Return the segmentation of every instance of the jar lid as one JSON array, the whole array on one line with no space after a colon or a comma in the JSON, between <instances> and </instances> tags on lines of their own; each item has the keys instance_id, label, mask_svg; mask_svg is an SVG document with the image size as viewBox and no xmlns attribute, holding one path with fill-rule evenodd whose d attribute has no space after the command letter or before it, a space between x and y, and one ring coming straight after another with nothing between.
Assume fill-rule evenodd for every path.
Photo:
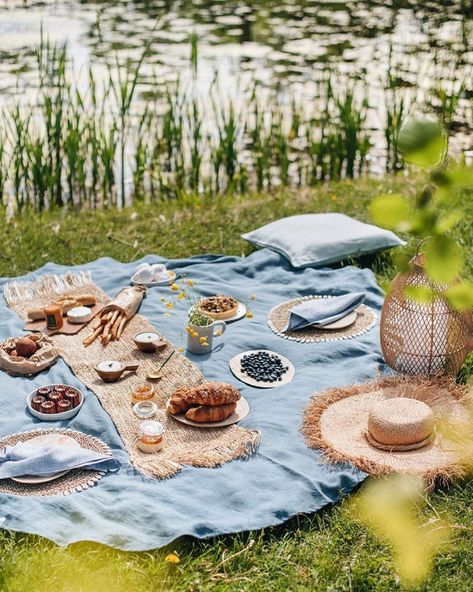
<instances>
[{"instance_id":1,"label":"jar lid","mask_svg":"<svg viewBox=\"0 0 473 592\"><path fill-rule=\"evenodd\" d=\"M133 411L136 416L141 419L150 419L156 416L157 410L157 406L155 402L151 401L141 401L136 403L133 407Z\"/></svg>"},{"instance_id":2,"label":"jar lid","mask_svg":"<svg viewBox=\"0 0 473 592\"><path fill-rule=\"evenodd\" d=\"M140 431L143 435L152 437L155 436L159 436L164 433L164 429L163 425L159 422L154 420L148 420L140 422L139 427Z\"/></svg>"}]
</instances>

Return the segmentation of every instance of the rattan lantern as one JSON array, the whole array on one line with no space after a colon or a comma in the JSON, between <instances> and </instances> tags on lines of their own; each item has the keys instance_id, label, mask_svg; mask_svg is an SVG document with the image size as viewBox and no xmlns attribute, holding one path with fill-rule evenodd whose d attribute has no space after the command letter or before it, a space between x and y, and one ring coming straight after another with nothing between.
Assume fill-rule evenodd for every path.
<instances>
[{"instance_id":1,"label":"rattan lantern","mask_svg":"<svg viewBox=\"0 0 473 592\"><path fill-rule=\"evenodd\" d=\"M425 286L430 288L436 293L440 293L447 288L431 281L424 270L424 255L419 253L411 260L411 266L408 272L398 274L393 281L390 292L386 297L382 310L380 331L382 352L386 363L396 371L411 375L457 375L471 348L471 337L473 330L473 316L470 311L462 312L452 309L447 301L438 294L430 303L421 303L405 295L405 288L409 286Z\"/></svg>"}]
</instances>

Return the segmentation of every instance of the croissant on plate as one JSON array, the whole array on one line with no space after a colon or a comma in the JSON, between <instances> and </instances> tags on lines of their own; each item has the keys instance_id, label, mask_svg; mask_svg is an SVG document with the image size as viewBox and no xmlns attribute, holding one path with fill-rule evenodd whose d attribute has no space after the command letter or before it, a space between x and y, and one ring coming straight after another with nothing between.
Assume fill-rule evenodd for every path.
<instances>
[{"instance_id":1,"label":"croissant on plate","mask_svg":"<svg viewBox=\"0 0 473 592\"><path fill-rule=\"evenodd\" d=\"M219 422L229 417L234 413L236 406L236 402L233 402L217 406L203 405L191 408L185 413L185 417L190 420L200 423L211 422Z\"/></svg>"},{"instance_id":2,"label":"croissant on plate","mask_svg":"<svg viewBox=\"0 0 473 592\"><path fill-rule=\"evenodd\" d=\"M178 390L174 392L171 398L167 404L167 410L170 414L175 415L186 411L191 407L184 397L186 392L188 389L183 388Z\"/></svg>"},{"instance_id":3,"label":"croissant on plate","mask_svg":"<svg viewBox=\"0 0 473 592\"><path fill-rule=\"evenodd\" d=\"M195 387L178 389L173 394L167 405L167 411L173 415L186 412L192 408L198 408L199 406L212 407L219 407L227 405L231 403L236 403L241 397L239 390L232 385L220 382L207 382ZM221 421L220 419L212 420L204 419L200 421ZM232 414L233 410L226 416L227 417Z\"/></svg>"}]
</instances>

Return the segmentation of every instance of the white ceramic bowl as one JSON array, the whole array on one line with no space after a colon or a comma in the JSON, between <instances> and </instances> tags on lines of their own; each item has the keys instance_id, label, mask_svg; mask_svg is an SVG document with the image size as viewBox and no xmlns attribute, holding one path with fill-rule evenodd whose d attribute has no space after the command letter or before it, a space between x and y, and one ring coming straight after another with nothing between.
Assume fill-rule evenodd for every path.
<instances>
[{"instance_id":1,"label":"white ceramic bowl","mask_svg":"<svg viewBox=\"0 0 473 592\"><path fill-rule=\"evenodd\" d=\"M36 389L29 394L27 398L27 407L30 414L39 419L46 422L68 420L77 415L81 408L84 402L84 394L78 389L69 385L60 385L75 390L80 396L80 402L76 407L68 411L59 413L47 414L37 411L31 407L31 400L36 396L38 388ZM56 385L42 385L51 388L59 385L55 384Z\"/></svg>"}]
</instances>

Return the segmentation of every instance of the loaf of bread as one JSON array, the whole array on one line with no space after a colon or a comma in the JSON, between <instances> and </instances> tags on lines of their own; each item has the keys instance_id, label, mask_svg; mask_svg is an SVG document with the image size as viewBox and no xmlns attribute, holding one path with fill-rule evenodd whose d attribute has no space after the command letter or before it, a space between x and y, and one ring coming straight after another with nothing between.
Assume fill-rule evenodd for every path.
<instances>
[{"instance_id":1,"label":"loaf of bread","mask_svg":"<svg viewBox=\"0 0 473 592\"><path fill-rule=\"evenodd\" d=\"M94 306L96 303L96 299L94 295L90 294L82 294L84 295L64 296L59 298L52 303L61 306L61 311L63 315L73 308L80 306ZM46 318L44 307L40 308L36 308L28 310L27 315L30 320L42 320Z\"/></svg>"},{"instance_id":2,"label":"loaf of bread","mask_svg":"<svg viewBox=\"0 0 473 592\"><path fill-rule=\"evenodd\" d=\"M184 413L192 408L199 408L200 406L209 407L219 407L234 403L235 405L241 396L239 390L232 385L220 382L207 382L195 387L178 389L173 394L167 405L167 411L173 415ZM199 421L222 421L219 419L213 420L203 419ZM229 415L234 412L232 410Z\"/></svg>"},{"instance_id":3,"label":"loaf of bread","mask_svg":"<svg viewBox=\"0 0 473 592\"><path fill-rule=\"evenodd\" d=\"M185 413L185 417L190 420L200 423L213 422L220 422L229 417L234 413L236 406L236 402L233 402L217 406L203 405L191 408Z\"/></svg>"}]
</instances>

